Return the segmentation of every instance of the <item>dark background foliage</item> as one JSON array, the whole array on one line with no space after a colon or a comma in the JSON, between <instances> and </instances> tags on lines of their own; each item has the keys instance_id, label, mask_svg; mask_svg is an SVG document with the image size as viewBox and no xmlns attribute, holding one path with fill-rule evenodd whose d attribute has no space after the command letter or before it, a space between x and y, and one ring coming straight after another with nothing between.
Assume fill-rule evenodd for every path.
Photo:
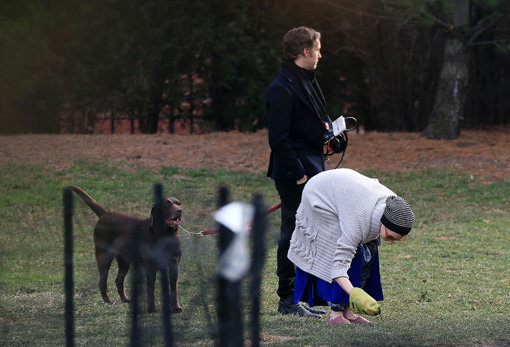
<instances>
[{"instance_id":1,"label":"dark background foliage","mask_svg":"<svg viewBox=\"0 0 510 347\"><path fill-rule=\"evenodd\" d=\"M385 131L423 131L433 110L443 59L444 42L459 32L448 27L448 13L456 10L449 1L406 1L350 0L328 1L241 0L234 2L223 0L161 0L143 1L131 0L51 1L19 0L4 2L0 9L0 133L59 133L64 120L77 132L92 132L94 121L100 116L125 117L137 122L140 132L155 133L162 119L184 118L190 123L198 122L202 130L232 130L253 131L265 126L264 91L279 71L281 59L281 38L288 29L301 25L313 27L322 33L323 58L319 64L318 77L327 99L333 120L341 114L355 115L366 129ZM485 124L508 124L510 120L510 77L508 5L503 1L486 1L469 4L472 25L460 33L470 54L468 84L463 111L459 117L461 126L477 126Z\"/></svg>"}]
</instances>

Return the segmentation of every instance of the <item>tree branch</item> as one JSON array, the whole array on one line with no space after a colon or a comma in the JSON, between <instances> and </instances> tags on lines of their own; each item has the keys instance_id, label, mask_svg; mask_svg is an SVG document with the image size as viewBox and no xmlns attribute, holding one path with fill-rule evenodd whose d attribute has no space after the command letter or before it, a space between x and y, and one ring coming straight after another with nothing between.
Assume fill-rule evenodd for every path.
<instances>
[{"instance_id":1,"label":"tree branch","mask_svg":"<svg viewBox=\"0 0 510 347\"><path fill-rule=\"evenodd\" d=\"M479 41L471 44L471 46L489 45L493 45L497 47L501 47L506 43L510 43L510 38L508 39L497 40L483 41Z\"/></svg>"},{"instance_id":2,"label":"tree branch","mask_svg":"<svg viewBox=\"0 0 510 347\"><path fill-rule=\"evenodd\" d=\"M480 35L488 30L493 27L497 26L508 14L508 12L503 12L499 17L492 20L488 23L484 25L480 20L480 24L470 29L469 31L472 32L474 31L474 35L473 33L467 42L468 44L469 45L473 45L474 42Z\"/></svg>"},{"instance_id":3,"label":"tree branch","mask_svg":"<svg viewBox=\"0 0 510 347\"><path fill-rule=\"evenodd\" d=\"M397 16L390 16L385 12L382 11L378 14L372 7L370 11L365 8L360 7L356 8L346 6L333 2L329 0L322 0L323 3L331 7L347 12L367 17L380 19L397 20L400 18Z\"/></svg>"}]
</instances>

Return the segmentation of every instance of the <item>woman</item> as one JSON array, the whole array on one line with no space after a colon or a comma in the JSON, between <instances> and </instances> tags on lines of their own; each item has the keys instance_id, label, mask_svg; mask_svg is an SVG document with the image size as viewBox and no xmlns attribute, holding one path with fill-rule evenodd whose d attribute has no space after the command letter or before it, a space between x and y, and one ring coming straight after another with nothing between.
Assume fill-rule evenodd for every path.
<instances>
[{"instance_id":1,"label":"woman","mask_svg":"<svg viewBox=\"0 0 510 347\"><path fill-rule=\"evenodd\" d=\"M306 301L310 306L329 304L333 310L327 322L334 323L372 323L366 319L355 314L348 306L349 301L359 303L362 298L365 302L364 313L378 314L376 300L384 300L379 276L378 245L380 239L391 243L402 240L410 231L415 219L414 214L408 203L378 181L349 169L338 169L323 172L313 177L304 188L301 202L296 215L296 225L287 256L296 266L295 302Z\"/></svg>"}]
</instances>

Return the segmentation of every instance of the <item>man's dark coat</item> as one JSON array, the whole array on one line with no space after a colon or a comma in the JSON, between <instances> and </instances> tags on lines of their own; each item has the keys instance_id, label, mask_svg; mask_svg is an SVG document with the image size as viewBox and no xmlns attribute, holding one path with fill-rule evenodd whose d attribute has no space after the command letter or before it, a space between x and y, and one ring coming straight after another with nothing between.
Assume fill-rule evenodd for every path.
<instances>
[{"instance_id":1,"label":"man's dark coat","mask_svg":"<svg viewBox=\"0 0 510 347\"><path fill-rule=\"evenodd\" d=\"M289 180L296 181L300 179L306 174L309 178L325 170L324 164L323 141L325 130L324 124L309 100L302 85L288 68L283 66L279 75L268 88L266 94L266 107L268 119L268 135L271 152L270 161L267 176L279 180Z\"/></svg>"}]
</instances>

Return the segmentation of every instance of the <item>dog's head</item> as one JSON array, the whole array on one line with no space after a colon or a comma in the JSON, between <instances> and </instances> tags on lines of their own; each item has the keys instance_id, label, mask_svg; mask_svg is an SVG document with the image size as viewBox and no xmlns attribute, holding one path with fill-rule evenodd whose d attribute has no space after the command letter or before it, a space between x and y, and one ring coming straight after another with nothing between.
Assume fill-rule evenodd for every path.
<instances>
[{"instance_id":1,"label":"dog's head","mask_svg":"<svg viewBox=\"0 0 510 347\"><path fill-rule=\"evenodd\" d=\"M180 201L172 197L163 198L161 205L161 216L167 228L171 231L177 231L181 222L182 214L182 205ZM156 205L154 204L151 211L151 215L154 220L155 215Z\"/></svg>"}]
</instances>

